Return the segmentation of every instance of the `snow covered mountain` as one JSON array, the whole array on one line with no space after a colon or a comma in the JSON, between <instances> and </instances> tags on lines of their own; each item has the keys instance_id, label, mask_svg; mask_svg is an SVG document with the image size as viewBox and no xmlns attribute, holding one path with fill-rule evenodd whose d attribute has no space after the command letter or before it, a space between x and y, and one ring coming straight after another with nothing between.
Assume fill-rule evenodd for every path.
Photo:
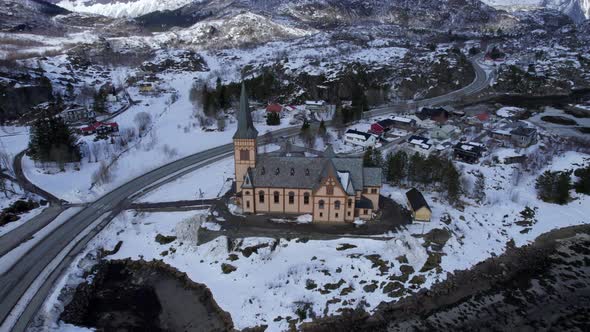
<instances>
[{"instance_id":1,"label":"snow covered mountain","mask_svg":"<svg viewBox=\"0 0 590 332\"><path fill-rule=\"evenodd\" d=\"M192 2L198 2L198 0L49 0L51 2L71 11L96 14L113 17L135 17L147 14L155 11L172 10L179 8Z\"/></svg>"},{"instance_id":2,"label":"snow covered mountain","mask_svg":"<svg viewBox=\"0 0 590 332\"><path fill-rule=\"evenodd\" d=\"M590 18L590 0L481 0L491 6L502 9L513 10L527 9L548 8L557 10L569 16L576 22L580 22Z\"/></svg>"}]
</instances>

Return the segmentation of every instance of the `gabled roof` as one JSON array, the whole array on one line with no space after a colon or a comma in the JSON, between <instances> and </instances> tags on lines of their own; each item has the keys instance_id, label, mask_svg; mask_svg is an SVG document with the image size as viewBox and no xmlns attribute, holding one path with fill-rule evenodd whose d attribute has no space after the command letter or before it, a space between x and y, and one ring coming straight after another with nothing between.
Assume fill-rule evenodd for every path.
<instances>
[{"instance_id":1,"label":"gabled roof","mask_svg":"<svg viewBox=\"0 0 590 332\"><path fill-rule=\"evenodd\" d=\"M240 104L237 118L238 122L238 126L236 132L233 137L233 139L254 139L257 137L258 133L253 124L253 123L249 107L248 99L246 91L245 85L246 84L242 83L242 87L240 100Z\"/></svg>"},{"instance_id":2,"label":"gabled roof","mask_svg":"<svg viewBox=\"0 0 590 332\"><path fill-rule=\"evenodd\" d=\"M381 168L364 168L362 158L341 158L335 157L331 158L321 157L311 158L309 157L260 155L255 168L251 169L251 179L254 187L307 189L311 190L316 189L327 175L331 175L338 179L345 191L350 194L359 191L368 186L381 186ZM348 183L342 183L343 177L338 175L342 173L348 173Z\"/></svg>"},{"instance_id":3,"label":"gabled roof","mask_svg":"<svg viewBox=\"0 0 590 332\"><path fill-rule=\"evenodd\" d=\"M346 134L362 136L366 140L367 140L373 135L368 133L359 131L352 129L348 129L346 132Z\"/></svg>"},{"instance_id":4,"label":"gabled roof","mask_svg":"<svg viewBox=\"0 0 590 332\"><path fill-rule=\"evenodd\" d=\"M408 201L413 211L416 211L424 207L431 211L431 209L425 199L421 192L414 188L413 188L407 192L406 195Z\"/></svg>"}]
</instances>

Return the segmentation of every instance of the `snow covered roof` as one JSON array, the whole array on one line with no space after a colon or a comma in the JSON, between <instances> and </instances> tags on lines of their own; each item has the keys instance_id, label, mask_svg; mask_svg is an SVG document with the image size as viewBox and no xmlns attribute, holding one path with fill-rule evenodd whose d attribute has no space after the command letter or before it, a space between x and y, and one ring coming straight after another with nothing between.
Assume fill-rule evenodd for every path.
<instances>
[{"instance_id":1,"label":"snow covered roof","mask_svg":"<svg viewBox=\"0 0 590 332\"><path fill-rule=\"evenodd\" d=\"M415 122L415 120L408 118L396 116L392 118L393 121L406 123L410 123Z\"/></svg>"},{"instance_id":2,"label":"snow covered roof","mask_svg":"<svg viewBox=\"0 0 590 332\"><path fill-rule=\"evenodd\" d=\"M319 101L305 101L305 105L314 106L321 106L325 105L325 101L321 100L317 100Z\"/></svg>"},{"instance_id":3,"label":"snow covered roof","mask_svg":"<svg viewBox=\"0 0 590 332\"><path fill-rule=\"evenodd\" d=\"M353 129L350 129L346 131L346 136L353 137L355 137L366 141L367 140L373 135L365 132L358 131Z\"/></svg>"}]
</instances>

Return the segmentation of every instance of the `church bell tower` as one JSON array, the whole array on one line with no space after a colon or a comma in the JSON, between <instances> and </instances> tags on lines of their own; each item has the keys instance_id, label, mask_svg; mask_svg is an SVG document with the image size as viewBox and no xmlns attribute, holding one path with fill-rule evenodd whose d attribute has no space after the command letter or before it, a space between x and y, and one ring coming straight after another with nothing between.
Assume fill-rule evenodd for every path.
<instances>
[{"instance_id":1,"label":"church bell tower","mask_svg":"<svg viewBox=\"0 0 590 332\"><path fill-rule=\"evenodd\" d=\"M257 152L257 139L258 133L253 124L246 91L245 84L242 82L240 101L237 119L238 124L236 132L233 137L235 169L236 193L240 193L242 190L242 185L244 181L244 177L249 168L254 168L256 164Z\"/></svg>"}]
</instances>

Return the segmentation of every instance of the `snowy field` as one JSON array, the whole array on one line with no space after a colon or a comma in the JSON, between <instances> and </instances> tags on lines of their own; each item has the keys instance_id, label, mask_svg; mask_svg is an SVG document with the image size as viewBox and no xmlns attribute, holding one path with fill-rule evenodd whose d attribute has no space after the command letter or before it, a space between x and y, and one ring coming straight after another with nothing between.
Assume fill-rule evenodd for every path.
<instances>
[{"instance_id":1,"label":"snowy field","mask_svg":"<svg viewBox=\"0 0 590 332\"><path fill-rule=\"evenodd\" d=\"M237 329L267 323L270 331L283 331L288 329L287 317L296 318L302 311L306 313L306 322L310 317L337 314L339 309L361 306L370 311L383 301L391 301L444 279L447 273L459 269L466 269L491 256L502 254L511 240L518 246L532 242L537 236L552 229L587 223L590 210L590 197L573 193L574 200L563 206L538 201L534 188L535 176L523 175L518 184L513 183L513 165L484 166L460 164L463 175L469 179L471 171L478 169L484 174L486 181L486 200L480 205L465 197L465 209L459 212L442 201L437 193L427 193L426 198L433 210L433 220L429 223L415 223L396 233L387 234L392 240L346 238L328 241L275 240L264 238L247 238L230 250L224 237L199 246L194 245L203 212L159 213L133 215L132 211L121 215L93 240L87 249L88 253L102 247L111 250L119 240L124 241L121 250L111 259L160 259L186 273L193 280L207 285L220 306L231 314ZM547 169L558 170L577 168L590 163L590 156L569 152L548 164ZM55 322L61 307L56 292L50 301L46 303L42 315ZM405 189L384 186L382 193L403 204ZM435 229L449 235L441 250L435 249L431 242ZM74 267L61 285L80 283L81 267ZM528 225L519 224L522 218L520 213L528 205L536 214ZM155 243L156 234L179 236L177 240L167 245ZM228 274L222 272L221 264L231 264L236 270ZM244 254L255 245L263 246L251 255ZM59 323L53 329L59 330L65 327ZM167 256L160 255L165 250L170 251ZM431 258L440 256L440 263ZM89 264L78 263L83 267Z\"/></svg>"}]
</instances>

